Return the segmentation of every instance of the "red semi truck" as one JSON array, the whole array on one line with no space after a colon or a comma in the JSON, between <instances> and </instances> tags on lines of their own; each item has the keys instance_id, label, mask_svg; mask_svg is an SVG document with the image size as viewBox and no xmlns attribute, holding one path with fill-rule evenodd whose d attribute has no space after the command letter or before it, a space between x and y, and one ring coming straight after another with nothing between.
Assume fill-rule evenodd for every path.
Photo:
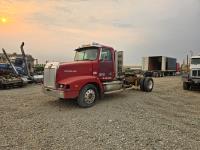
<instances>
[{"instance_id":1,"label":"red semi truck","mask_svg":"<svg viewBox=\"0 0 200 150\"><path fill-rule=\"evenodd\" d=\"M151 92L154 86L154 82L152 78L145 78L141 75L137 74L125 74L123 71L123 52L114 50L112 47L101 45L97 43L87 45L83 45L75 50L76 54L73 62L66 63L52 62L47 63L44 70L44 82L43 89L44 93L63 99L76 99L79 106L84 107L90 107L94 105L96 100L101 97L105 94L120 92L126 89L130 89L135 86L140 87L141 90L147 92Z\"/></svg>"}]
</instances>

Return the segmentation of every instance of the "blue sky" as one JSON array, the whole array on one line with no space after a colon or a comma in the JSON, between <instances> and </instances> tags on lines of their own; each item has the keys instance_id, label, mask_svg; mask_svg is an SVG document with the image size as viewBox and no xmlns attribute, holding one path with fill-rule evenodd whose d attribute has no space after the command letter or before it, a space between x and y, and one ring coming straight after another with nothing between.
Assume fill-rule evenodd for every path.
<instances>
[{"instance_id":1,"label":"blue sky","mask_svg":"<svg viewBox=\"0 0 200 150\"><path fill-rule=\"evenodd\" d=\"M20 42L24 41L26 52L31 54L42 62L46 60L53 61L69 61L73 59L74 49L81 45L93 42L97 42L111 46L118 50L123 50L125 53L125 64L141 64L141 57L151 55L161 55L175 57L181 62L186 55L192 50L196 54L200 53L200 0L100 0L28 0L0 0L0 17L8 19L6 23L0 23L0 46L4 48L9 52L19 51Z\"/></svg>"}]
</instances>

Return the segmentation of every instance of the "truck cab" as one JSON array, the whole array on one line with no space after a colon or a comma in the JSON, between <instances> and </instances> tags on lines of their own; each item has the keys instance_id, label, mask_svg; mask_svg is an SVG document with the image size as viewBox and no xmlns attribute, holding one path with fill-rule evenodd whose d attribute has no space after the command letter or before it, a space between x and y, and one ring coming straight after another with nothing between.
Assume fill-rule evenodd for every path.
<instances>
[{"instance_id":1,"label":"truck cab","mask_svg":"<svg viewBox=\"0 0 200 150\"><path fill-rule=\"evenodd\" d=\"M190 61L189 72L183 76L183 88L184 90L188 90L192 88L193 87L200 87L200 56L192 56Z\"/></svg>"},{"instance_id":2,"label":"truck cab","mask_svg":"<svg viewBox=\"0 0 200 150\"><path fill-rule=\"evenodd\" d=\"M84 107L89 107L93 105L97 99L101 97L105 94L113 93L123 91L125 87L130 87L134 85L140 86L139 85L141 77L140 79L134 75L131 77L136 77L130 80L130 76L126 79L129 79L125 82L126 78L123 73L123 52L115 50L111 47L95 43L92 44L84 45L76 49L75 50L75 54L74 61L66 63L52 62L46 64L44 71L44 80L43 91L48 94L54 96L64 99L77 99L79 106ZM141 82L143 88L148 92L152 91L153 87L153 79L146 79Z\"/></svg>"}]
</instances>

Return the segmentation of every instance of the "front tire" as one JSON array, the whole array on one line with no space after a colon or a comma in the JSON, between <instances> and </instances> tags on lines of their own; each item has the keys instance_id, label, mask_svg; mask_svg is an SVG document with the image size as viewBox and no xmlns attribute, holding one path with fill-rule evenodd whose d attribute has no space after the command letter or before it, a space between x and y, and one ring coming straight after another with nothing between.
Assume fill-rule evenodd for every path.
<instances>
[{"instance_id":1,"label":"front tire","mask_svg":"<svg viewBox=\"0 0 200 150\"><path fill-rule=\"evenodd\" d=\"M189 90L190 88L190 84L186 82L183 82L183 89L185 90Z\"/></svg>"},{"instance_id":2,"label":"front tire","mask_svg":"<svg viewBox=\"0 0 200 150\"><path fill-rule=\"evenodd\" d=\"M88 84L84 86L81 90L79 96L77 100L79 106L85 108L90 107L94 105L99 96L96 86L95 86L92 84Z\"/></svg>"}]
</instances>

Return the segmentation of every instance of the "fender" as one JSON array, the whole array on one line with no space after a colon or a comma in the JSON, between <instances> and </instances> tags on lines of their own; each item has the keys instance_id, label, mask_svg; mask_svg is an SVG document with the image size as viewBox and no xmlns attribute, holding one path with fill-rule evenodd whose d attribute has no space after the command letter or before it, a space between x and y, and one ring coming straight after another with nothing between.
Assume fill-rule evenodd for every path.
<instances>
[{"instance_id":1,"label":"fender","mask_svg":"<svg viewBox=\"0 0 200 150\"><path fill-rule=\"evenodd\" d=\"M70 91L80 91L86 84L93 83L97 84L100 88L100 94L102 94L104 90L104 89L100 80L95 76L74 76L76 77L72 77L68 78L58 81L58 85L59 84L69 85L70 87Z\"/></svg>"}]
</instances>

